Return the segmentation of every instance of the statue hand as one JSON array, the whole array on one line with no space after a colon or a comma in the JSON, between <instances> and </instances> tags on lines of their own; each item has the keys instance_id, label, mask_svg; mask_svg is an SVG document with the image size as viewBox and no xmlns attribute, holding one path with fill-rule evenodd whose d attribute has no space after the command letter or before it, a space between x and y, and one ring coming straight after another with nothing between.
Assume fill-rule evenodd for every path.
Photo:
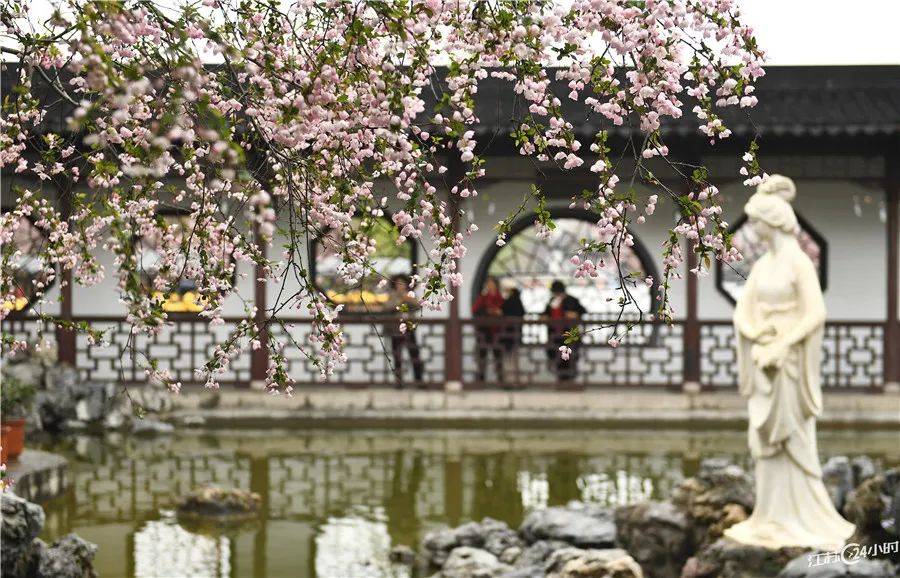
<instances>
[{"instance_id":1,"label":"statue hand","mask_svg":"<svg viewBox=\"0 0 900 578\"><path fill-rule=\"evenodd\" d=\"M780 368L787 355L787 347L775 340L765 344L759 343L752 347L751 354L756 365L764 369L769 367Z\"/></svg>"},{"instance_id":2,"label":"statue hand","mask_svg":"<svg viewBox=\"0 0 900 578\"><path fill-rule=\"evenodd\" d=\"M777 335L777 331L773 324L768 324L762 328L759 334L755 340L757 343L765 345L772 343L775 339Z\"/></svg>"}]
</instances>

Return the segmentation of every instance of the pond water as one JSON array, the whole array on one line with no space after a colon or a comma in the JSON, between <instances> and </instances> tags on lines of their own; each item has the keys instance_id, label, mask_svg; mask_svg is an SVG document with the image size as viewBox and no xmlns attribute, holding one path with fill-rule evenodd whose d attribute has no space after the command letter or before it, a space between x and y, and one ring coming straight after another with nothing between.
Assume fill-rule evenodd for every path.
<instances>
[{"instance_id":1,"label":"pond water","mask_svg":"<svg viewBox=\"0 0 900 578\"><path fill-rule=\"evenodd\" d=\"M703 457L725 456L746 465L744 431L537 430L499 430L323 429L319 430L280 430L180 431L172 436L150 439L108 435L102 437L74 436L44 444L44 448L64 454L72 462L69 493L45 505L47 520L43 538L51 540L72 531L100 546L95 562L100 577L400 578L406 570L391 565L386 554L397 544L415 545L427 530L490 516L517 525L529 510L576 500L611 505L667 496L676 484L696 471ZM172 511L179 497L203 484L250 489L263 497L263 515L258 523L220 534L180 526ZM900 446L897 432L820 431L821 456L866 454L885 466L900 465Z\"/></svg>"}]
</instances>

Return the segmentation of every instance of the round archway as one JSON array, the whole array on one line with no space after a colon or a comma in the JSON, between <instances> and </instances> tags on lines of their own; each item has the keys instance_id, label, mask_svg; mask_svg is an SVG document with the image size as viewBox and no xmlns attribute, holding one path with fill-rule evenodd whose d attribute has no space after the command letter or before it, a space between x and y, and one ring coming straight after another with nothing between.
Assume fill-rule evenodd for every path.
<instances>
[{"instance_id":1,"label":"round archway","mask_svg":"<svg viewBox=\"0 0 900 578\"><path fill-rule=\"evenodd\" d=\"M587 255L596 262L602 260L608 264L596 277L575 279L574 274L576 268L570 259L581 247L581 239L601 240L596 214L585 210L559 208L551 210L551 215L556 226L549 236L542 239L537 235L537 214L525 216L514 222L503 246L494 243L484 254L478 266L472 291L473 302L489 276L500 280L501 288L518 288L526 313L532 315L542 313L550 299L550 284L555 280L563 280L569 293L579 299L592 317L600 318L606 315L617 315L621 309L619 302L621 295L619 274L612 254ZM655 266L648 252L638 238L634 236L634 244L630 247L622 246L619 259L624 275L632 274L637 283L627 286L634 301L625 306L625 317L651 312L654 306L656 285L648 286L641 281L648 277L657 278Z\"/></svg>"}]
</instances>

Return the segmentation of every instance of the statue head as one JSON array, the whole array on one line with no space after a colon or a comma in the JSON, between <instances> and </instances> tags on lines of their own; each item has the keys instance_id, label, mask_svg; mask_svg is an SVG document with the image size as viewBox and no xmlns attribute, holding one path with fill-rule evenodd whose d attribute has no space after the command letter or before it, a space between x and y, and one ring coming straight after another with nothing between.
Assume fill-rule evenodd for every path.
<instances>
[{"instance_id":1,"label":"statue head","mask_svg":"<svg viewBox=\"0 0 900 578\"><path fill-rule=\"evenodd\" d=\"M772 175L757 186L756 191L745 205L745 212L760 238L764 239L771 238L777 231L793 236L799 231L799 224L790 202L796 197L796 188L794 183L790 178L780 175Z\"/></svg>"}]
</instances>

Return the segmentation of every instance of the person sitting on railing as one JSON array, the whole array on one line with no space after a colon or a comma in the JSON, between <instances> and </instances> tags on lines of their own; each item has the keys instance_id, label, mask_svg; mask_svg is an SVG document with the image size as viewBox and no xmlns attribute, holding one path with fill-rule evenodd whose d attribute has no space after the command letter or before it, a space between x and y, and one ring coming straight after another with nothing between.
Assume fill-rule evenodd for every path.
<instances>
[{"instance_id":1,"label":"person sitting on railing","mask_svg":"<svg viewBox=\"0 0 900 578\"><path fill-rule=\"evenodd\" d=\"M487 360L489 353L493 355L496 378L501 383L503 379L502 352L498 338L501 328L498 323L488 323L483 325L476 325L476 345L477 367L476 381L482 382L485 380ZM481 292L474 302L472 309L473 316L477 318L499 320L502 315L502 309L504 301L502 294L500 293L498 280L494 277L488 277Z\"/></svg>"},{"instance_id":2,"label":"person sitting on railing","mask_svg":"<svg viewBox=\"0 0 900 578\"><path fill-rule=\"evenodd\" d=\"M544 318L548 320L548 343L552 344L552 348L548 348L547 353L551 362L555 360L555 367L559 381L570 381L574 379L577 369L577 362L580 339L567 344L565 334L578 326L580 318L587 311L577 298L566 293L566 286L562 281L556 280L551 285L551 298L544 312ZM568 356L562 355L559 348L566 344L570 350Z\"/></svg>"},{"instance_id":3,"label":"person sitting on railing","mask_svg":"<svg viewBox=\"0 0 900 578\"><path fill-rule=\"evenodd\" d=\"M390 336L393 362L393 370L398 382L398 388L403 386L403 369L402 350L406 347L412 365L414 381L418 384L423 383L423 364L421 358L420 349L417 342L414 329L409 323L410 313L419 307L418 301L410 294L410 288L411 280L409 276L402 274L391 276L392 293L387 303L387 310L397 311L401 318L400 322L393 321L385 325L385 333Z\"/></svg>"},{"instance_id":4,"label":"person sitting on railing","mask_svg":"<svg viewBox=\"0 0 900 578\"><path fill-rule=\"evenodd\" d=\"M518 348L522 341L522 322L526 312L521 297L520 290L516 287L510 287L503 302L502 309L502 314L505 319L509 319L511 323L504 323L500 335L500 344L504 353L505 361L504 367L507 375L513 375L512 379L518 381L519 375L519 367Z\"/></svg>"}]
</instances>

